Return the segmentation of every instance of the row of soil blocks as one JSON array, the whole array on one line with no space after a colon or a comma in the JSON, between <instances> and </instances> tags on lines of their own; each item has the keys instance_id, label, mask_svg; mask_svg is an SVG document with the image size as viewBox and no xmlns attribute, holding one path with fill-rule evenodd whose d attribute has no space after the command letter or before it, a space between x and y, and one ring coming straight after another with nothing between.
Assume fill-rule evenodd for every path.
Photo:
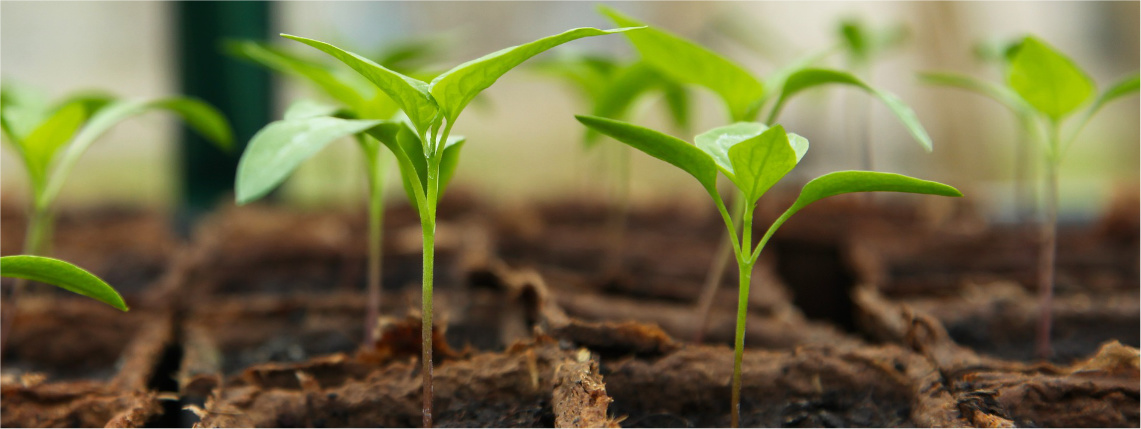
<instances>
[{"instance_id":1,"label":"row of soil blocks","mask_svg":"<svg viewBox=\"0 0 1141 429\"><path fill-rule=\"evenodd\" d=\"M142 298L128 298L133 312L123 314L94 302L67 299L58 310L42 295L20 302L21 318L4 353L3 416L5 425L56 426L416 426L420 424L419 224L408 208L389 209L385 229L383 319L365 324L365 218L358 214L298 214L256 206L223 210L197 230L192 243L176 252ZM461 199L457 209L443 216L438 231L436 318L436 423L441 426L678 427L727 426L737 271L729 267L716 300L704 346L690 343L699 328L694 309L722 228L718 217L671 205L632 212L618 265L610 265L605 206L576 203L493 211ZM1112 342L1080 349L1063 365L1023 361L957 337L954 314L924 300L962 301L970 298L967 280L951 281L957 292L899 292L895 282L924 252L895 248L908 235L932 246L952 240L971 243L997 233L963 207L869 206L857 199L809 208L777 234L754 274L745 357L742 424L752 426L983 426L1138 425L1138 351ZM72 354L68 345L87 339L104 349ZM44 349L56 343L72 361L53 361ZM48 332L65 332L76 337L30 345ZM824 306L813 308L801 289L813 286ZM775 205L759 211L758 228L776 214ZM1136 252L1136 240L1118 248L1083 251ZM379 333L379 341L361 346L366 328ZM828 306L847 306L847 314L829 314ZM87 371L76 375L59 369L82 367ZM1125 293L1128 287L1106 286L1105 290ZM1137 308L1120 312L1136 321ZM1106 309L1090 303L1090 315Z\"/></svg>"}]
</instances>

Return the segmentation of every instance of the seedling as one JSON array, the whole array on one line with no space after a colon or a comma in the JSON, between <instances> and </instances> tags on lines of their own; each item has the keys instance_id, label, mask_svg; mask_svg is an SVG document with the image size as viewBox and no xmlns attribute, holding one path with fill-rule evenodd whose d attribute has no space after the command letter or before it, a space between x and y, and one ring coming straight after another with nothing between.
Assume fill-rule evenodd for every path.
<instances>
[{"instance_id":1,"label":"seedling","mask_svg":"<svg viewBox=\"0 0 1141 429\"><path fill-rule=\"evenodd\" d=\"M626 119L637 101L644 96L660 92L667 104L671 120L678 128L687 129L689 124L689 93L680 83L672 81L642 61L622 62L609 57L595 56L573 56L539 63L538 70L571 83L590 106L592 115L614 119ZM614 153L607 157L613 172L610 176L612 181L611 206L608 223L610 243L604 271L615 272L620 269L626 224L629 208L630 162L630 147L623 145L613 145ZM583 138L584 148L589 151L599 143L599 133L587 128Z\"/></svg>"},{"instance_id":2,"label":"seedling","mask_svg":"<svg viewBox=\"0 0 1141 429\"><path fill-rule=\"evenodd\" d=\"M859 89L878 99L890 109L905 126L915 140L927 151L931 151L931 140L913 111L894 94L873 87L850 72L813 67L813 63L829 51L807 57L775 72L764 82L751 74L743 67L696 43L655 28L625 34L645 61L671 80L702 87L718 95L725 105L729 122L751 121L761 116L765 107L769 106L764 123L775 124L786 104L795 96L811 89L830 84L845 85ZM720 248L715 256L697 304L698 327L695 342L701 342L717 288L729 263L731 246L730 238L727 234L722 240ZM606 7L599 10L617 24L625 26L639 26L643 23ZM743 196L738 192L734 198L732 213L741 213L744 209Z\"/></svg>"},{"instance_id":3,"label":"seedling","mask_svg":"<svg viewBox=\"0 0 1141 429\"><path fill-rule=\"evenodd\" d=\"M998 100L1025 118L1027 128L1041 132L1045 162L1045 220L1042 224L1038 273L1038 284L1041 307L1036 339L1036 351L1039 357L1047 358L1052 354L1050 345L1051 317L1057 241L1058 170L1063 157L1092 117L1110 101L1138 92L1141 80L1136 72L1115 83L1090 102L1076 122L1070 121L1067 134L1063 135L1062 128L1066 119L1089 101L1096 91L1095 84L1085 71L1066 56L1036 37L1028 36L1012 50L1006 77L1006 88L967 77L938 75L936 77Z\"/></svg>"},{"instance_id":4,"label":"seedling","mask_svg":"<svg viewBox=\"0 0 1141 429\"><path fill-rule=\"evenodd\" d=\"M364 120L373 119L388 120L399 112L399 106L359 74L339 69L290 54L283 50L253 41L237 41L226 44L231 55L257 63L280 73L302 79L339 104L332 106L305 99L295 102L287 111L283 120L272 122L261 129L251 140L239 163L235 185L236 201L240 206L259 199L277 187L303 162L334 141L351 136L356 140L365 160L368 189L368 216L369 220L366 317L364 322L365 344L371 344L376 338L376 321L380 314L384 201L384 179L390 165L378 143L364 131L374 125L368 122L344 123L337 118ZM381 65L417 75L408 65L418 63L433 44L416 43L402 46L382 56Z\"/></svg>"},{"instance_id":5,"label":"seedling","mask_svg":"<svg viewBox=\"0 0 1141 429\"><path fill-rule=\"evenodd\" d=\"M191 98L174 97L151 100L118 100L104 94L76 94L50 107L39 101L28 90L15 87L5 87L0 98L0 126L6 139L18 153L28 175L32 200L23 254L41 255L47 250L52 232L51 220L54 202L74 165L93 142L115 125L128 118L154 110L167 110L177 114L190 126L224 150L228 150L232 139L230 129L225 119L217 110L205 103Z\"/></svg>"},{"instance_id":6,"label":"seedling","mask_svg":"<svg viewBox=\"0 0 1141 429\"><path fill-rule=\"evenodd\" d=\"M752 234L754 209L759 198L796 166L808 149L808 140L796 134L786 133L781 125L768 126L753 122L741 122L713 129L697 136L695 145L656 131L619 121L589 116L577 116L578 120L587 126L679 168L695 177L713 200L726 226L739 269L739 292L734 351L734 366L731 393L731 426L738 427L741 380L741 364L744 348L744 338L748 299L752 269L765 245L780 226L802 208L819 199L846 193L888 191L961 197L955 188L942 184L895 174L865 171L844 171L830 173L809 181L793 204L772 224L754 248ZM745 204L741 213L730 213L717 190L718 170L734 185Z\"/></svg>"},{"instance_id":7,"label":"seedling","mask_svg":"<svg viewBox=\"0 0 1141 429\"><path fill-rule=\"evenodd\" d=\"M362 75L397 104L405 117L398 121L337 119L329 117L323 119L327 127L361 127L358 131L367 130L368 135L386 146L395 154L406 193L419 214L423 237L422 326L423 423L426 428L432 426L432 341L434 245L437 205L457 165L463 139L451 137L451 130L459 116L476 95L493 84L498 78L528 59L554 47L579 38L606 35L631 29L600 30L592 28L578 28L529 43L501 50L457 66L437 76L429 83L391 70L361 56L320 41L289 35L282 36L311 46L334 57Z\"/></svg>"},{"instance_id":8,"label":"seedling","mask_svg":"<svg viewBox=\"0 0 1141 429\"><path fill-rule=\"evenodd\" d=\"M838 29L846 59L847 69L854 74L870 81L872 74L872 66L875 60L901 45L907 40L908 34L906 27L899 25L882 28L874 28L857 19L845 19L839 24ZM871 110L869 100L863 99L854 103L850 103L849 113L845 115L850 135L859 136L860 145L863 149L863 169L874 170L874 150L870 134ZM863 117L857 119L857 114Z\"/></svg>"}]
</instances>

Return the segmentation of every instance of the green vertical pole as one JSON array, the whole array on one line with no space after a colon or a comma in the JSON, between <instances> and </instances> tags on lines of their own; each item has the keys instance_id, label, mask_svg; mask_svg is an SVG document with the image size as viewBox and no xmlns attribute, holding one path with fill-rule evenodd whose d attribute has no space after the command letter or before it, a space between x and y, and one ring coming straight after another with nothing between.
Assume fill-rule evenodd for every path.
<instances>
[{"instance_id":1,"label":"green vertical pole","mask_svg":"<svg viewBox=\"0 0 1141 429\"><path fill-rule=\"evenodd\" d=\"M181 178L180 227L187 228L192 221L232 194L238 160L245 145L255 132L271 120L273 92L269 73L260 67L228 57L222 52L222 41L232 38L266 40L270 32L271 2L234 2L181 1L174 4L177 29L177 56L181 93L201 99L219 108L230 122L234 132L235 146L232 152L224 153L184 127L181 134L180 155Z\"/></svg>"}]
</instances>

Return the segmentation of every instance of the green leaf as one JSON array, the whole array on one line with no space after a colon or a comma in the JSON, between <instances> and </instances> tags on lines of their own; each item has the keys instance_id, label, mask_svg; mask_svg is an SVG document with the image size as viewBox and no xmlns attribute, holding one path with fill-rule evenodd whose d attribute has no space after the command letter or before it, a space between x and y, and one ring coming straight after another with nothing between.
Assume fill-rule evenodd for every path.
<instances>
[{"instance_id":1,"label":"green leaf","mask_svg":"<svg viewBox=\"0 0 1141 429\"><path fill-rule=\"evenodd\" d=\"M262 197L281 184L303 161L307 160L333 141L362 132L379 124L380 120L348 120L325 116L300 118L272 122L261 129L250 141L238 164L235 186L236 201L239 205L246 204Z\"/></svg>"},{"instance_id":2,"label":"green leaf","mask_svg":"<svg viewBox=\"0 0 1141 429\"><path fill-rule=\"evenodd\" d=\"M46 178L47 171L58 150L69 141L87 118L85 106L81 103L71 103L57 110L27 136L20 145L33 186L42 186Z\"/></svg>"},{"instance_id":3,"label":"green leaf","mask_svg":"<svg viewBox=\"0 0 1141 429\"><path fill-rule=\"evenodd\" d=\"M283 50L275 48L266 44L253 41L242 40L240 41L227 41L224 46L226 50L230 55L256 63L280 73L296 76L307 80L329 96L350 108L358 111L364 109L367 98L361 95L361 88L346 81L325 66L290 54Z\"/></svg>"},{"instance_id":4,"label":"green leaf","mask_svg":"<svg viewBox=\"0 0 1141 429\"><path fill-rule=\"evenodd\" d=\"M921 81L928 84L963 89L995 100L1016 114L1023 115L1031 111L1031 107L1027 104L1015 93L1010 89L994 83L955 73L939 72L924 72L918 74Z\"/></svg>"},{"instance_id":5,"label":"green leaf","mask_svg":"<svg viewBox=\"0 0 1141 429\"><path fill-rule=\"evenodd\" d=\"M826 174L810 181L805 185L796 201L785 213L789 216L811 203L827 197L848 193L863 192L898 192L958 197L963 196L957 189L941 183L914 178L898 174L866 171L842 171Z\"/></svg>"},{"instance_id":6,"label":"green leaf","mask_svg":"<svg viewBox=\"0 0 1141 429\"><path fill-rule=\"evenodd\" d=\"M1094 91L1094 85L1091 79L1070 59L1035 37L1026 37L1011 61L1008 73L1008 81L1012 89L1033 107L1053 121L1058 122L1076 109L1088 99Z\"/></svg>"},{"instance_id":7,"label":"green leaf","mask_svg":"<svg viewBox=\"0 0 1141 429\"><path fill-rule=\"evenodd\" d=\"M764 95L763 84L741 66L698 44L656 28L647 28L640 31L625 33L645 61L657 68L663 74L676 81L701 86L719 95L725 103L732 120L737 121L752 119L755 114L754 104ZM646 25L645 24L602 5L599 10L618 25L630 27Z\"/></svg>"},{"instance_id":8,"label":"green leaf","mask_svg":"<svg viewBox=\"0 0 1141 429\"><path fill-rule=\"evenodd\" d=\"M357 54L342 49L324 42L286 34L282 34L283 37L306 44L330 55L342 62L365 77L398 104L420 134L427 132L430 126L434 123L439 112L436 102L430 93L428 84L424 82L404 75L386 68Z\"/></svg>"},{"instance_id":9,"label":"green leaf","mask_svg":"<svg viewBox=\"0 0 1141 429\"><path fill-rule=\"evenodd\" d=\"M715 161L717 169L732 181L736 182L736 176L729 152L733 146L762 134L769 129L767 125L755 122L739 122L725 126L717 127L695 136L695 143L696 147L707 154Z\"/></svg>"},{"instance_id":10,"label":"green leaf","mask_svg":"<svg viewBox=\"0 0 1141 429\"><path fill-rule=\"evenodd\" d=\"M459 154L466 140L463 136L452 136L447 140L440 162L440 179L438 196L438 200L442 198L445 190L453 177L459 161Z\"/></svg>"},{"instance_id":11,"label":"green leaf","mask_svg":"<svg viewBox=\"0 0 1141 429\"><path fill-rule=\"evenodd\" d=\"M121 296L110 286L96 276L76 266L64 261L43 257L26 255L0 256L0 276L14 278L21 278L53 285L107 304L122 311L128 311L128 308Z\"/></svg>"},{"instance_id":12,"label":"green leaf","mask_svg":"<svg viewBox=\"0 0 1141 429\"><path fill-rule=\"evenodd\" d=\"M632 30L634 28L622 28L610 30L601 30L593 28L576 28L557 35L550 36L525 44L503 49L457 66L435 78L430 85L430 92L440 105L449 123L454 123L459 114L476 95L493 84L501 76L528 59L536 55L567 42L586 37L599 36Z\"/></svg>"},{"instance_id":13,"label":"green leaf","mask_svg":"<svg viewBox=\"0 0 1141 429\"><path fill-rule=\"evenodd\" d=\"M608 78L599 96L594 101L592 112L593 116L622 120L627 116L630 109L637 99L659 85L662 79L658 73L650 66L642 62L636 62L614 71ZM586 141L587 147L591 147L597 140L598 133L592 129L587 128Z\"/></svg>"},{"instance_id":14,"label":"green leaf","mask_svg":"<svg viewBox=\"0 0 1141 429\"><path fill-rule=\"evenodd\" d=\"M585 125L656 158L668 162L694 176L711 195L716 195L717 166L713 159L707 154L693 145L676 138L659 132L620 121L590 116L576 115L577 119Z\"/></svg>"},{"instance_id":15,"label":"green leaf","mask_svg":"<svg viewBox=\"0 0 1141 429\"><path fill-rule=\"evenodd\" d=\"M169 110L181 116L188 125L223 149L229 149L232 138L229 126L222 114L206 103L188 98L173 97L162 99L143 101L116 101L99 110L85 124L67 147L57 167L52 171L44 192L35 203L43 208L51 203L60 190L70 170L91 144L104 133L125 119L157 109Z\"/></svg>"},{"instance_id":16,"label":"green leaf","mask_svg":"<svg viewBox=\"0 0 1141 429\"><path fill-rule=\"evenodd\" d=\"M932 151L932 143L928 134L910 107L893 94L872 87L850 73L827 69L808 68L794 73L789 76L781 90L781 94L770 115L770 122L775 118L791 97L808 89L827 84L837 84L853 86L862 90L877 98L886 105L905 126L916 141L928 151Z\"/></svg>"},{"instance_id":17,"label":"green leaf","mask_svg":"<svg viewBox=\"0 0 1141 429\"><path fill-rule=\"evenodd\" d=\"M17 145L47 118L51 111L47 96L35 88L6 80L0 88L0 125L11 144Z\"/></svg>"},{"instance_id":18,"label":"green leaf","mask_svg":"<svg viewBox=\"0 0 1141 429\"><path fill-rule=\"evenodd\" d=\"M797 154L790 144L788 136L781 125L775 125L761 134L730 147L728 154L737 178L734 182L750 202L755 202L766 192L796 166L798 161Z\"/></svg>"}]
</instances>

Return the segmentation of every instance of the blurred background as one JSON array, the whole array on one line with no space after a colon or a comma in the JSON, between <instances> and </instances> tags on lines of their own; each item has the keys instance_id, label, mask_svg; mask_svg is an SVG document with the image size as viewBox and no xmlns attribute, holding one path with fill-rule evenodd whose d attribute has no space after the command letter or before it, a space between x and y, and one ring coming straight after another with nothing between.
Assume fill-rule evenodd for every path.
<instances>
[{"instance_id":1,"label":"blurred background","mask_svg":"<svg viewBox=\"0 0 1141 429\"><path fill-rule=\"evenodd\" d=\"M610 5L648 23L702 43L763 76L801 56L839 43L839 22L856 18L877 29L900 25L908 30L907 42L876 60L866 78L910 104L933 138L935 151L927 155L881 103L853 104L854 90L838 88L819 90L790 104L782 122L789 130L807 137L813 145L792 183L832 170L860 168L860 150L845 123L866 104L877 170L914 175L956 185L995 219L1010 218L1015 119L995 102L969 93L921 85L915 72L946 69L1001 82L1000 68L975 54L978 44L1001 44L1032 32L1055 46L1087 70L1101 88L1139 67L1139 2L617 2ZM220 36L260 37L300 54L323 60L321 53L275 36L282 32L323 40L357 52L377 52L404 40L425 39L443 42L432 62L444 69L495 50L581 26L612 27L588 2L305 2L216 4L168 2L5 2L0 5L0 75L6 81L39 88L53 98L78 90L102 89L123 97L154 97L181 92L199 96L230 110L241 144L268 121L278 119L291 100L316 94L296 81L272 77L256 66L227 59L220 54ZM462 115L454 132L468 137L455 185L504 204L604 194L604 181L596 176L606 151L581 149L582 128L572 116L591 109L568 85L523 66L505 76ZM64 206L123 204L169 209L180 206L191 182L226 182L230 159L181 146L183 132L170 116L151 114L123 123L95 144L76 168L60 198ZM1136 96L1112 105L1090 123L1061 166L1063 217L1081 220L1096 216L1116 192L1136 192L1138 181L1139 112ZM301 208L364 208L364 165L352 143L335 144L301 167L279 194L279 202ZM702 190L692 179L658 161L635 154L632 193L637 203L691 199L701 208L707 204ZM692 129L679 130L667 124L662 99L645 97L627 120L686 138L724 122L723 107L707 92L697 91ZM25 173L7 145L0 156L0 179L5 202L20 201L26 193ZM595 52L635 58L624 36L577 40L544 55ZM390 199L404 199L393 173ZM826 64L844 67L843 56L835 55Z\"/></svg>"}]
</instances>

